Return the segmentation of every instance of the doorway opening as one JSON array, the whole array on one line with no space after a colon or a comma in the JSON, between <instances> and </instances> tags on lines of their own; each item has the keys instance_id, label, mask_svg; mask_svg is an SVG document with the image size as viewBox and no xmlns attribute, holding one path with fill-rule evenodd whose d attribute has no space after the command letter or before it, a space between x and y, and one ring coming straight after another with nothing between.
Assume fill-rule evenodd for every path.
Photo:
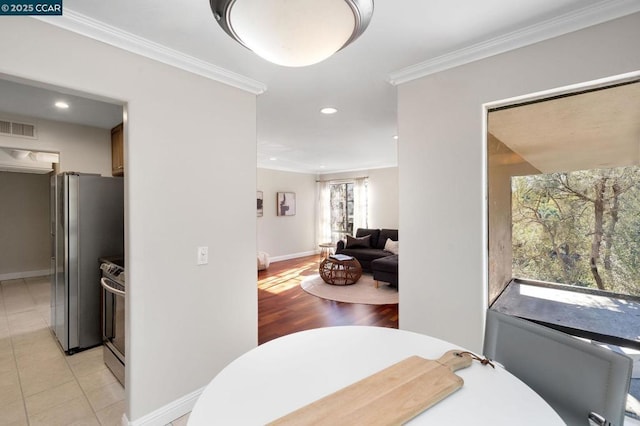
<instances>
[{"instance_id":1,"label":"doorway opening","mask_svg":"<svg viewBox=\"0 0 640 426\"><path fill-rule=\"evenodd\" d=\"M55 330L57 301L52 283L52 271L56 269L55 238L57 224L62 211L54 209L53 177L63 172L73 172L74 176L117 181L116 186L124 187L122 178L112 177L111 145L111 129L123 121L123 105L100 97L9 76L0 75L0 151L8 153L0 158L0 232L3 236L0 240L0 347L11 349L12 358L4 358L2 370L19 379L19 385L6 390L2 412L19 423L26 423L46 415L46 409L25 402L27 398L46 393L57 395L60 409L66 405L87 407L87 418L96 421L109 409L125 411L124 389L103 363L101 334L96 343L87 345L86 350L67 356ZM100 272L98 258L91 253L88 268L96 276L86 284L93 291L91 329L100 333ZM101 406L97 399L107 391L114 397L108 406ZM112 255L124 255L124 228L122 224L120 244ZM28 133L13 132L14 124L28 124ZM100 198L101 190L90 191L89 198ZM66 102L67 108L57 108L55 102ZM22 409L7 412L14 405ZM123 194L119 200L121 207L124 202ZM65 269L70 269L67 262L63 262Z\"/></svg>"}]
</instances>

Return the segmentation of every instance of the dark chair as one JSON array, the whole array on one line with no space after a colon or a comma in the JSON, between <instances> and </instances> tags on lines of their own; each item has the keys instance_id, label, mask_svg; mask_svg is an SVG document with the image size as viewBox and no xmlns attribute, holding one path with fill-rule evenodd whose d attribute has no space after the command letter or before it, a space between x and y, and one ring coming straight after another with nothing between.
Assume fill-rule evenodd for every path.
<instances>
[{"instance_id":1,"label":"dark chair","mask_svg":"<svg viewBox=\"0 0 640 426\"><path fill-rule=\"evenodd\" d=\"M625 407L632 369L632 362L630 358L597 345L530 321L507 315L488 309L487 314L484 349L485 356L496 361L534 390L552 406L568 425L589 425L589 415L593 412L592 419L602 418L614 425L620 426L624 423Z\"/></svg>"}]
</instances>

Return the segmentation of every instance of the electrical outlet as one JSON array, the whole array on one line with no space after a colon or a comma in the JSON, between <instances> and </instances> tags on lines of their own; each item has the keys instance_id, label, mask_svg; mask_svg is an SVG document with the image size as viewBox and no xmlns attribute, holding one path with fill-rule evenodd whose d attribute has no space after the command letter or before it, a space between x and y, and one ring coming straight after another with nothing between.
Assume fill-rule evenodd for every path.
<instances>
[{"instance_id":1,"label":"electrical outlet","mask_svg":"<svg viewBox=\"0 0 640 426\"><path fill-rule=\"evenodd\" d=\"M208 248L209 247L206 246L202 247L198 247L197 250L197 265L201 265L208 264Z\"/></svg>"}]
</instances>

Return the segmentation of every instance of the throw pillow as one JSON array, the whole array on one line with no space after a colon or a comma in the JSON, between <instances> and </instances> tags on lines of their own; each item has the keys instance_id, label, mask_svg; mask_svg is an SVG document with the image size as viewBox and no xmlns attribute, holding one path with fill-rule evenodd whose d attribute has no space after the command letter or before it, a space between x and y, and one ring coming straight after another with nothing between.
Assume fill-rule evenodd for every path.
<instances>
[{"instance_id":1,"label":"throw pillow","mask_svg":"<svg viewBox=\"0 0 640 426\"><path fill-rule=\"evenodd\" d=\"M349 235L347 235L346 238L346 243L345 248L370 248L370 235L367 235L363 237L356 238Z\"/></svg>"},{"instance_id":2,"label":"throw pillow","mask_svg":"<svg viewBox=\"0 0 640 426\"><path fill-rule=\"evenodd\" d=\"M388 238L385 243L384 250L392 253L396 255L398 255L399 247L399 243L398 241L394 241L389 238Z\"/></svg>"}]
</instances>

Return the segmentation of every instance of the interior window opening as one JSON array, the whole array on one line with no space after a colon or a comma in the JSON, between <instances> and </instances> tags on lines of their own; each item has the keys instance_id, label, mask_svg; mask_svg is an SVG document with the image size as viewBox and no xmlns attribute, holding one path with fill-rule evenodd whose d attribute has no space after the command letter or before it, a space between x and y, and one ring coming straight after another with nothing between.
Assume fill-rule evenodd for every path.
<instances>
[{"instance_id":1,"label":"interior window opening","mask_svg":"<svg viewBox=\"0 0 640 426\"><path fill-rule=\"evenodd\" d=\"M579 92L493 109L488 114L487 154L488 208L488 289L490 309L540 323L625 354L635 361L627 405L627 415L640 420L640 267L640 119L637 114L640 109L640 79Z\"/></svg>"}]
</instances>

